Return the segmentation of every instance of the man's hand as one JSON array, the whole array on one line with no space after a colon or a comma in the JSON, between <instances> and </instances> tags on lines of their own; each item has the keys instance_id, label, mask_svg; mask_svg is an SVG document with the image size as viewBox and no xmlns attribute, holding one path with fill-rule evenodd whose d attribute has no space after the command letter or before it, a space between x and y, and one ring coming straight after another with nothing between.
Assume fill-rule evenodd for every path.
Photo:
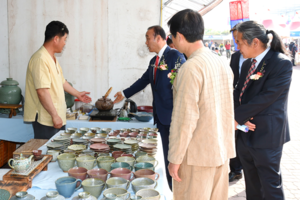
<instances>
[{"instance_id":1,"label":"man's hand","mask_svg":"<svg viewBox=\"0 0 300 200\"><path fill-rule=\"evenodd\" d=\"M178 175L178 171L180 167L180 164L177 164L169 163L168 168L170 176L176 181L179 182L181 182L181 180L179 176Z\"/></svg>"},{"instance_id":2,"label":"man's hand","mask_svg":"<svg viewBox=\"0 0 300 200\"><path fill-rule=\"evenodd\" d=\"M123 100L124 99L124 95L123 97L122 92L118 92L113 96L117 99L114 100L114 104L119 102Z\"/></svg>"},{"instance_id":3,"label":"man's hand","mask_svg":"<svg viewBox=\"0 0 300 200\"><path fill-rule=\"evenodd\" d=\"M255 131L256 127L257 126L249 121L248 121L243 125L245 125L250 129L248 130ZM252 117L251 120L253 119Z\"/></svg>"},{"instance_id":4,"label":"man's hand","mask_svg":"<svg viewBox=\"0 0 300 200\"><path fill-rule=\"evenodd\" d=\"M89 92L88 92L82 91L84 92L79 92L78 96L77 97L79 100L85 103L90 103L92 99L88 96L86 95L91 93Z\"/></svg>"},{"instance_id":5,"label":"man's hand","mask_svg":"<svg viewBox=\"0 0 300 200\"><path fill-rule=\"evenodd\" d=\"M59 129L63 126L63 123L62 119L58 116L60 115L56 115L53 117L52 118L54 128Z\"/></svg>"}]
</instances>

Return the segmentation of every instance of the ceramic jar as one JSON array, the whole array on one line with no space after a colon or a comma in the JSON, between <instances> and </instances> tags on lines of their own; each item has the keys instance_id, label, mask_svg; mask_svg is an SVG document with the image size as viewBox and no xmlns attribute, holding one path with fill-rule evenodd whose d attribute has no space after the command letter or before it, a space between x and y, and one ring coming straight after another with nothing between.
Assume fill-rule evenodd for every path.
<instances>
[{"instance_id":1,"label":"ceramic jar","mask_svg":"<svg viewBox=\"0 0 300 200\"><path fill-rule=\"evenodd\" d=\"M2 86L0 89L0 103L5 104L19 104L22 98L21 95L21 89L18 87L19 83L11 78L7 78L7 80L1 82L0 85Z\"/></svg>"},{"instance_id":2,"label":"ceramic jar","mask_svg":"<svg viewBox=\"0 0 300 200\"><path fill-rule=\"evenodd\" d=\"M21 153L19 158L11 159L13 158L9 159L8 163L10 167L16 171L18 173L22 173L24 172L31 166L32 162L33 155L32 154L29 158L23 157L23 156Z\"/></svg>"},{"instance_id":3,"label":"ceramic jar","mask_svg":"<svg viewBox=\"0 0 300 200\"><path fill-rule=\"evenodd\" d=\"M104 97L100 99L98 99L98 100L95 104L96 107L99 111L110 110L112 109L114 105L112 100L110 98L106 98Z\"/></svg>"}]
</instances>

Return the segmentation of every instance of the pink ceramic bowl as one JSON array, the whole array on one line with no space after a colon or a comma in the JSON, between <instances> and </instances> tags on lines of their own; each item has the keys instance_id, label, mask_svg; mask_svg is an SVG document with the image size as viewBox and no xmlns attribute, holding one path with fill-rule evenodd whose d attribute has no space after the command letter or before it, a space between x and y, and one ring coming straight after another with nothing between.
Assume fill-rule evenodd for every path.
<instances>
[{"instance_id":1,"label":"pink ceramic bowl","mask_svg":"<svg viewBox=\"0 0 300 200\"><path fill-rule=\"evenodd\" d=\"M107 179L107 177L109 173L108 174L107 170L100 168L96 168L98 169L92 169L87 171L88 177L91 178L98 178L104 181L104 183Z\"/></svg>"}]
</instances>

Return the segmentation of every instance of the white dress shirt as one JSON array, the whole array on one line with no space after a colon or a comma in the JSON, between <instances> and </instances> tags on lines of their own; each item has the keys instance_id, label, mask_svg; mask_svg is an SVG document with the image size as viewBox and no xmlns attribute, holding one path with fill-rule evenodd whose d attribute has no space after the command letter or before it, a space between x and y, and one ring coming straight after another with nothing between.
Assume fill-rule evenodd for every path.
<instances>
[{"instance_id":1,"label":"white dress shirt","mask_svg":"<svg viewBox=\"0 0 300 200\"><path fill-rule=\"evenodd\" d=\"M268 52L270 49L269 45L264 52L263 52L255 58L257 62L256 61L255 68L256 69L262 60ZM251 61L253 60L252 58Z\"/></svg>"}]
</instances>

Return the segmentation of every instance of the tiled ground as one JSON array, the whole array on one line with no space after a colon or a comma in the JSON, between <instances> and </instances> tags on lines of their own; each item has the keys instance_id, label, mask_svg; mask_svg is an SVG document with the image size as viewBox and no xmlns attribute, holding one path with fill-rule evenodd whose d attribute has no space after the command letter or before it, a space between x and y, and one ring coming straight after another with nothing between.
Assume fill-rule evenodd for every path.
<instances>
[{"instance_id":1,"label":"tiled ground","mask_svg":"<svg viewBox=\"0 0 300 200\"><path fill-rule=\"evenodd\" d=\"M296 67L294 67L293 74L293 78L290 90L289 97L288 111L289 117L289 121L291 137L291 141L285 144L283 150L283 154L282 158L281 165L283 180L284 189L286 200L300 200L300 67L299 65ZM229 200L246 200L244 179L230 183L229 194Z\"/></svg>"}]
</instances>

